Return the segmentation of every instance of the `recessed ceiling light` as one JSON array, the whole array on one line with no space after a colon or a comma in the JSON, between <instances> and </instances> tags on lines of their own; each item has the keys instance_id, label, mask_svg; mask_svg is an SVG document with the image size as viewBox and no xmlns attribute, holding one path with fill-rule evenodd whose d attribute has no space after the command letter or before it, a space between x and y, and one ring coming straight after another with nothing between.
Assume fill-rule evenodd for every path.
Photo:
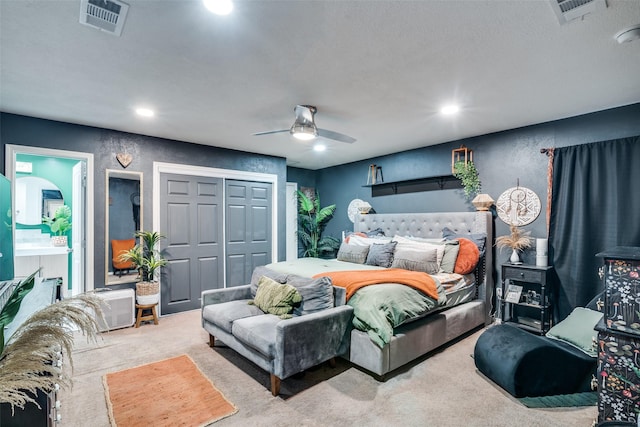
<instances>
[{"instance_id":1,"label":"recessed ceiling light","mask_svg":"<svg viewBox=\"0 0 640 427\"><path fill-rule=\"evenodd\" d=\"M151 110L147 108L138 108L134 111L140 116L147 117L152 117L154 116L154 112Z\"/></svg>"},{"instance_id":2,"label":"recessed ceiling light","mask_svg":"<svg viewBox=\"0 0 640 427\"><path fill-rule=\"evenodd\" d=\"M460 109L459 106L455 105L451 104L453 105L447 105L441 108L440 112L445 115L450 115L458 113Z\"/></svg>"},{"instance_id":3,"label":"recessed ceiling light","mask_svg":"<svg viewBox=\"0 0 640 427\"><path fill-rule=\"evenodd\" d=\"M318 143L313 146L314 151L321 152L326 150L326 145L325 145L321 143Z\"/></svg>"},{"instance_id":4,"label":"recessed ceiling light","mask_svg":"<svg viewBox=\"0 0 640 427\"><path fill-rule=\"evenodd\" d=\"M203 0L204 6L211 12L218 15L227 15L231 13L233 9L233 4L231 0Z\"/></svg>"}]
</instances>

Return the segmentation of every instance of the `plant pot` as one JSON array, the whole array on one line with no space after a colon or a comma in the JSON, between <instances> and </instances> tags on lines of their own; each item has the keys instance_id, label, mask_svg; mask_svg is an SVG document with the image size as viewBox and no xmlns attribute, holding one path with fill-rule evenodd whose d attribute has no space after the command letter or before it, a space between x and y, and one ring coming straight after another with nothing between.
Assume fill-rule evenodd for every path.
<instances>
[{"instance_id":1,"label":"plant pot","mask_svg":"<svg viewBox=\"0 0 640 427\"><path fill-rule=\"evenodd\" d=\"M138 282L136 285L136 299L139 305L146 305L155 304L159 302L159 282Z\"/></svg>"},{"instance_id":2,"label":"plant pot","mask_svg":"<svg viewBox=\"0 0 640 427\"><path fill-rule=\"evenodd\" d=\"M58 247L66 247L68 243L67 236L51 236L51 241L53 246Z\"/></svg>"}]
</instances>

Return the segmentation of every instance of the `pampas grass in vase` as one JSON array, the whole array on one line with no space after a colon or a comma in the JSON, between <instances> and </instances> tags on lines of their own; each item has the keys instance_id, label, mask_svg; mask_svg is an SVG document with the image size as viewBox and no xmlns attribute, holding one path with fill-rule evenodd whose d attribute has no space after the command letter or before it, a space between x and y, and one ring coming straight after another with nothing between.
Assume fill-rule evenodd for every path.
<instances>
[{"instance_id":1,"label":"pampas grass in vase","mask_svg":"<svg viewBox=\"0 0 640 427\"><path fill-rule=\"evenodd\" d=\"M57 362L60 352L65 351L65 358L72 364L71 355L75 328L89 339L96 341L98 327L97 319L103 318L101 307L102 299L94 294L82 294L52 304L34 313L16 329L12 336L4 344L4 337L0 334L0 376L0 402L8 403L13 411L15 407L23 408L28 402L40 407L35 399L38 390L49 392L54 389L57 383L63 386L70 386L70 379L62 374L62 365ZM15 289L8 303L0 312L0 324L2 328L14 318L24 297L34 287L34 274Z\"/></svg>"},{"instance_id":2,"label":"pampas grass in vase","mask_svg":"<svg viewBox=\"0 0 640 427\"><path fill-rule=\"evenodd\" d=\"M507 247L513 250L509 261L513 264L520 264L519 252L532 246L533 239L530 235L531 231L525 231L512 224L510 227L510 235L504 236L500 236L496 238L496 246L500 249Z\"/></svg>"}]
</instances>

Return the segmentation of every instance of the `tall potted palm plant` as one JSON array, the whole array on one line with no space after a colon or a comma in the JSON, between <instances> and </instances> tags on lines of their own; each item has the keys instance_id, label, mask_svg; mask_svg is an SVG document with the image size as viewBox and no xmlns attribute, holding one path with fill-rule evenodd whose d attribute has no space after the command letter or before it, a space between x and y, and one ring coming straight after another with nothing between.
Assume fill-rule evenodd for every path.
<instances>
[{"instance_id":1,"label":"tall potted palm plant","mask_svg":"<svg viewBox=\"0 0 640 427\"><path fill-rule=\"evenodd\" d=\"M336 205L334 204L321 208L319 196L311 198L301 191L297 190L298 202L298 237L303 247L303 257L322 257L333 256L340 246L340 241L334 237L330 236L322 236L328 222L332 219L336 209Z\"/></svg>"},{"instance_id":2,"label":"tall potted palm plant","mask_svg":"<svg viewBox=\"0 0 640 427\"><path fill-rule=\"evenodd\" d=\"M139 304L143 305L156 304L159 300L159 283L156 276L160 268L168 263L162 256L157 248L160 240L165 237L157 231L144 231L140 230L135 233L135 237L141 241L131 249L123 253L119 256L119 260L131 262L135 265L139 273L138 282L136 285L136 298Z\"/></svg>"}]
</instances>

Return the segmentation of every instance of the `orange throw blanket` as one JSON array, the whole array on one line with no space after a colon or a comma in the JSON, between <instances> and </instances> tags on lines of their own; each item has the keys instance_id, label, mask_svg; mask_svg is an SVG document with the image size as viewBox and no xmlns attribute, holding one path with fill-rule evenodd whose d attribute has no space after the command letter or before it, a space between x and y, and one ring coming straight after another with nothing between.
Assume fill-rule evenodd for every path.
<instances>
[{"instance_id":1,"label":"orange throw blanket","mask_svg":"<svg viewBox=\"0 0 640 427\"><path fill-rule=\"evenodd\" d=\"M438 300L438 295L436 283L432 277L426 273L396 268L381 270L365 270L339 271L327 272L314 275L313 278L328 277L332 280L334 286L346 288L346 298L347 300L359 289L365 286L383 283L397 283L409 286L422 292L435 300Z\"/></svg>"}]
</instances>

